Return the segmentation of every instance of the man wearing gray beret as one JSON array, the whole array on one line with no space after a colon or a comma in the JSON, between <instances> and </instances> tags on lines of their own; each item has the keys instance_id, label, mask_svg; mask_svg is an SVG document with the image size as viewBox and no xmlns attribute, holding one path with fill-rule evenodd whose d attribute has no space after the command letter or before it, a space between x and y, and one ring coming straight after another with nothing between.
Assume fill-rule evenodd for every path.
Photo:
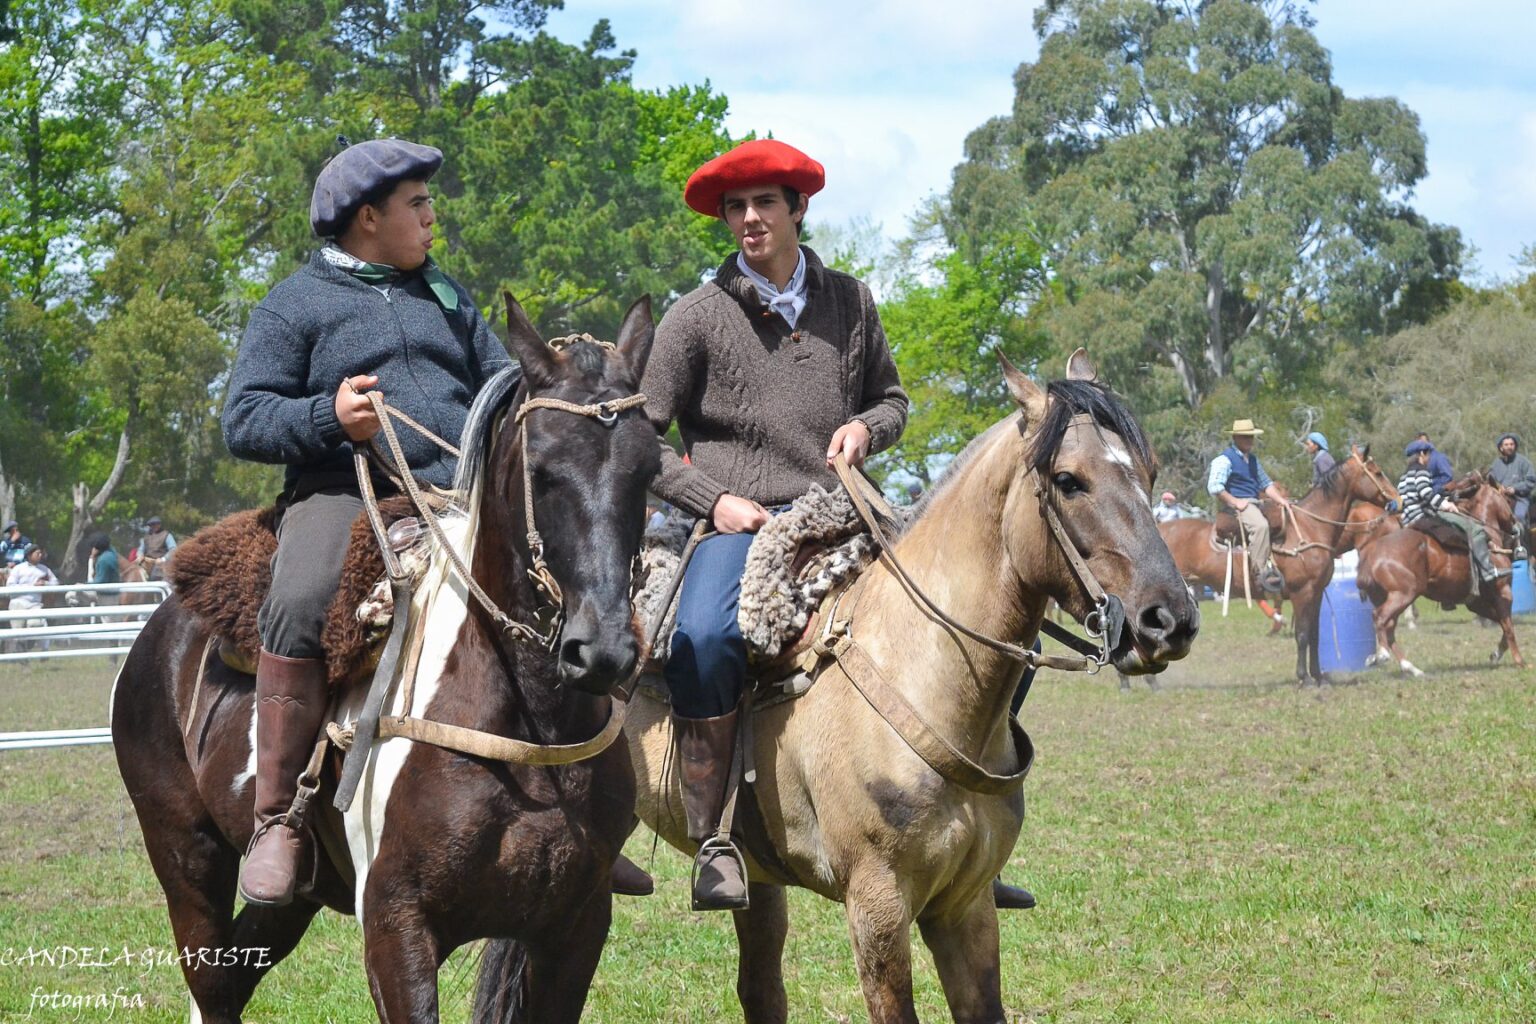
<instances>
[{"instance_id":1,"label":"man wearing gray beret","mask_svg":"<svg viewBox=\"0 0 1536 1024\"><path fill-rule=\"evenodd\" d=\"M458 441L475 394L487 379L510 361L466 291L431 262L435 216L428 184L444 159L436 148L388 138L346 147L321 170L310 205L311 226L323 243L303 267L278 284L253 311L239 350L221 423L227 446L236 457L286 466L271 589L257 617L262 643L257 672L255 831L239 881L242 894L249 903L276 906L290 902L312 841L303 830L287 827L287 815L329 702L321 636L328 604L336 592L352 524L363 509L351 453L381 428L365 392L378 389L393 406L452 444ZM452 484L454 458L412 430L399 434L410 468L418 479L445 488Z\"/></svg>"}]
</instances>

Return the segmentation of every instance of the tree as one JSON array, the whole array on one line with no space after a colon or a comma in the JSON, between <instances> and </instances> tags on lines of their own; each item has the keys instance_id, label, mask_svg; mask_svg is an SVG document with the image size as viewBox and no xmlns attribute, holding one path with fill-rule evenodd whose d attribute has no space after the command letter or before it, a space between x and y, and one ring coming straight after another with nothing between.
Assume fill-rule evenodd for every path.
<instances>
[{"instance_id":1,"label":"tree","mask_svg":"<svg viewBox=\"0 0 1536 1024\"><path fill-rule=\"evenodd\" d=\"M1104 372L1154 409L1179 402L1196 409L1221 381L1233 378L1248 389L1284 382L1325 351L1332 340L1382 335L1445 306L1462 251L1457 230L1428 223L1408 205L1412 189L1425 173L1424 138L1415 114L1394 98L1350 99L1332 82L1329 56L1311 32L1312 16L1295 0L1048 0L1035 16L1042 43L1040 59L1018 68L1013 112L979 127L966 142L966 160L956 171L946 227L955 243L1029 230L1046 246L1060 296L1042 316L1063 350L1089 343Z\"/></svg>"},{"instance_id":2,"label":"tree","mask_svg":"<svg viewBox=\"0 0 1536 1024\"><path fill-rule=\"evenodd\" d=\"M892 297L881 305L881 318L911 402L907 427L899 443L879 459L880 469L901 471L928 486L952 456L1014 406L1005 389L997 356L1000 351L1018 364L1032 370L1049 346L1030 314L1029 301L1047 289L1041 249L1022 235L976 247L971 255L958 250L943 250L924 258L915 254L923 248L908 249Z\"/></svg>"}]
</instances>

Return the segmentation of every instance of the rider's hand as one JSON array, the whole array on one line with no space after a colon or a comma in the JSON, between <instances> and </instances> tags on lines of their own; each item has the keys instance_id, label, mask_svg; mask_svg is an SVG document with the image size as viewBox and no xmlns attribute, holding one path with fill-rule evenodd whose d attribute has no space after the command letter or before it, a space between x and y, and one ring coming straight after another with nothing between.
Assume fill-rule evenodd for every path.
<instances>
[{"instance_id":1,"label":"rider's hand","mask_svg":"<svg viewBox=\"0 0 1536 1024\"><path fill-rule=\"evenodd\" d=\"M862 421L853 420L838 428L828 446L826 458L829 465L838 452L842 452L849 465L855 468L859 467L868 455L871 442L870 430Z\"/></svg>"},{"instance_id":2,"label":"rider's hand","mask_svg":"<svg viewBox=\"0 0 1536 1024\"><path fill-rule=\"evenodd\" d=\"M1235 512L1240 512L1244 510L1248 507L1249 503L1246 499L1235 499L1234 500L1230 507Z\"/></svg>"},{"instance_id":3,"label":"rider's hand","mask_svg":"<svg viewBox=\"0 0 1536 1024\"><path fill-rule=\"evenodd\" d=\"M1439 511L1446 512L1457 512L1459 511L1454 502L1450 500L1446 500L1441 505Z\"/></svg>"},{"instance_id":4,"label":"rider's hand","mask_svg":"<svg viewBox=\"0 0 1536 1024\"><path fill-rule=\"evenodd\" d=\"M711 517L716 531L723 534L746 533L755 532L769 521L770 517L766 509L756 502L730 494L724 494L716 501Z\"/></svg>"},{"instance_id":5,"label":"rider's hand","mask_svg":"<svg viewBox=\"0 0 1536 1024\"><path fill-rule=\"evenodd\" d=\"M338 389L334 405L336 416L349 440L356 442L363 442L374 436L380 429L380 423L371 403L362 391L377 385L379 379L373 375L359 375L344 380Z\"/></svg>"}]
</instances>

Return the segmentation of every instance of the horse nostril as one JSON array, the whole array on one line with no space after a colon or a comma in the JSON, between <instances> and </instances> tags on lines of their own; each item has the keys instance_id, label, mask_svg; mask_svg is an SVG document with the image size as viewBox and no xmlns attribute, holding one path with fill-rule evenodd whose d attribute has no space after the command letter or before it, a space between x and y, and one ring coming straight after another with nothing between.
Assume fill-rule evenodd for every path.
<instances>
[{"instance_id":1,"label":"horse nostril","mask_svg":"<svg viewBox=\"0 0 1536 1024\"><path fill-rule=\"evenodd\" d=\"M1154 605L1143 610L1139 618L1140 631L1146 636L1154 638L1162 638L1171 633L1177 626L1177 621L1170 611L1161 605Z\"/></svg>"},{"instance_id":2,"label":"horse nostril","mask_svg":"<svg viewBox=\"0 0 1536 1024\"><path fill-rule=\"evenodd\" d=\"M585 652L589 646L586 642L580 639L566 639L560 646L560 662L574 668L584 670L586 666Z\"/></svg>"}]
</instances>

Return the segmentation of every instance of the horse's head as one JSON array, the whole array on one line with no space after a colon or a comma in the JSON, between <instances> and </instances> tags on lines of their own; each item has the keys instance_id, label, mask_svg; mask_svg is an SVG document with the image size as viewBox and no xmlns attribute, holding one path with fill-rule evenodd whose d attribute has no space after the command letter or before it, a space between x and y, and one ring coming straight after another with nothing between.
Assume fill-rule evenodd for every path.
<instances>
[{"instance_id":1,"label":"horse's head","mask_svg":"<svg viewBox=\"0 0 1536 1024\"><path fill-rule=\"evenodd\" d=\"M1463 486L1459 492L1451 492L1453 485L1448 485L1447 491L1458 494L1455 500L1464 505L1468 513L1506 539L1515 533L1516 525L1512 505L1499 486L1486 479L1480 472L1474 471L1460 482Z\"/></svg>"},{"instance_id":2,"label":"horse's head","mask_svg":"<svg viewBox=\"0 0 1536 1024\"><path fill-rule=\"evenodd\" d=\"M1400 506L1400 496L1393 482L1374 460L1370 453L1370 445L1361 446L1351 445L1351 456L1341 463L1341 472L1348 473L1349 487L1349 498L1351 502L1367 502L1381 506L1395 508Z\"/></svg>"},{"instance_id":3,"label":"horse's head","mask_svg":"<svg viewBox=\"0 0 1536 1024\"><path fill-rule=\"evenodd\" d=\"M1033 582L1081 622L1097 610L1088 585L1066 548L1069 542L1093 579L1124 608L1124 627L1111 653L1114 666L1129 674L1155 672L1187 654L1200 625L1198 608L1154 521L1149 498L1156 475L1156 461L1143 432L1121 399L1099 382L1085 352L1080 349L1069 360L1067 377L1042 389L1002 358L1005 381L1022 414L1018 425L1025 441L1007 500L1004 544L1017 571L1043 572ZM1066 538L1059 538L1051 525L1048 506L1054 508Z\"/></svg>"},{"instance_id":4,"label":"horse's head","mask_svg":"<svg viewBox=\"0 0 1536 1024\"><path fill-rule=\"evenodd\" d=\"M646 490L659 468L657 434L634 399L654 335L649 298L636 302L625 315L616 346L579 336L553 347L542 340L519 305L508 295L509 348L523 366L523 386L503 424L500 463L498 500L507 504L502 514L515 524L516 552L531 576L548 565L542 604L560 603L564 619L554 647L560 681L590 693L604 693L628 676L639 654L630 605L631 567L638 553L644 527Z\"/></svg>"}]
</instances>

